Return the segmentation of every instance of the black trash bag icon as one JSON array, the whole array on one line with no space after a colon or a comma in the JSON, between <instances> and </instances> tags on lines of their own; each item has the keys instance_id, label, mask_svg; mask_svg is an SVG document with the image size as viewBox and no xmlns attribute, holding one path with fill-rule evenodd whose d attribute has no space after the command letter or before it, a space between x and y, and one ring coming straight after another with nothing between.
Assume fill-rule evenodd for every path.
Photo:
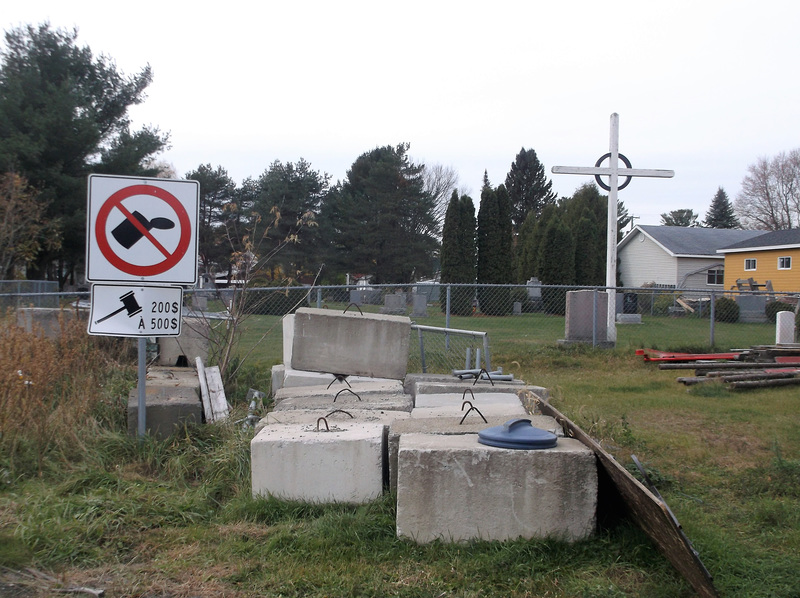
<instances>
[{"instance_id":1,"label":"black trash bag icon","mask_svg":"<svg viewBox=\"0 0 800 598\"><path fill-rule=\"evenodd\" d=\"M112 235L124 248L129 249L145 235L128 219L126 219L112 230ZM156 229L166 230L174 228L175 223L168 218L158 217L149 220L138 211L134 211L132 215L148 231L155 228Z\"/></svg>"}]
</instances>

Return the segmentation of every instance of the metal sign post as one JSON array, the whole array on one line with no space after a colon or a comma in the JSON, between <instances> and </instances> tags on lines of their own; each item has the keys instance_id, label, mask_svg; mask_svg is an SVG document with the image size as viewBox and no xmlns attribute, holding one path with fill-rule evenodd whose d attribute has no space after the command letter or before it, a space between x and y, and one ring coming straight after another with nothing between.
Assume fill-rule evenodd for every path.
<instances>
[{"instance_id":1,"label":"metal sign post","mask_svg":"<svg viewBox=\"0 0 800 598\"><path fill-rule=\"evenodd\" d=\"M111 284L93 284L88 334L95 335L138 337L138 434L141 438L146 432L146 359L147 337L180 336L182 320L183 288L163 285L196 284L197 278L199 199L199 183L195 181L101 175L90 175L88 181L86 276L87 282Z\"/></svg>"},{"instance_id":2,"label":"metal sign post","mask_svg":"<svg viewBox=\"0 0 800 598\"><path fill-rule=\"evenodd\" d=\"M612 343L616 343L616 304L617 236L617 217L618 191L625 188L633 177L646 177L669 178L674 176L673 170L633 169L629 160L619 152L619 114L613 113L610 120L610 151L602 156L593 167L552 166L552 174L563 174L593 175L598 185L609 192L608 201L607 243L606 285L608 289L607 340ZM609 167L600 167L606 158L610 159ZM600 176L609 176L609 184L604 183ZM622 160L627 168L619 168L618 160ZM618 184L620 176L627 178L622 185Z\"/></svg>"}]
</instances>

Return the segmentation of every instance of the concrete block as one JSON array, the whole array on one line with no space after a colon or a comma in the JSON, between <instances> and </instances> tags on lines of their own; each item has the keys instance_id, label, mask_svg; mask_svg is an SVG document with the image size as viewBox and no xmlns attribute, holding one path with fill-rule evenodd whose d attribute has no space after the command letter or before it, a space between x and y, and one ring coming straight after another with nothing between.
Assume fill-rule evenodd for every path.
<instances>
[{"instance_id":1,"label":"concrete block","mask_svg":"<svg viewBox=\"0 0 800 598\"><path fill-rule=\"evenodd\" d=\"M264 427L251 441L252 496L273 496L284 499L318 503L349 503L362 504L378 498L383 493L386 427L382 424L371 423L343 424L330 425L330 431L316 431L316 425L272 425Z\"/></svg>"},{"instance_id":2,"label":"concrete block","mask_svg":"<svg viewBox=\"0 0 800 598\"><path fill-rule=\"evenodd\" d=\"M488 415L486 423L479 417L469 417L462 422L462 417L451 417L415 418L396 419L389 425L388 440L388 456L390 488L394 492L397 488L397 475L399 444L401 436L405 434L425 434L452 435L475 434L490 427L501 425L507 422L511 417L504 415ZM563 436L563 430L553 417L542 415L523 415L531 421L532 426L546 430L559 436Z\"/></svg>"},{"instance_id":3,"label":"concrete block","mask_svg":"<svg viewBox=\"0 0 800 598\"><path fill-rule=\"evenodd\" d=\"M175 385L171 386L146 384L145 404L146 432L159 439L165 439L188 424L202 424L202 407L197 388ZM127 412L128 432L132 435L138 434L138 389L134 388L129 394Z\"/></svg>"},{"instance_id":4,"label":"concrete block","mask_svg":"<svg viewBox=\"0 0 800 598\"><path fill-rule=\"evenodd\" d=\"M280 390L283 386L286 366L282 364L278 364L271 367L270 389L270 397L274 397L278 390Z\"/></svg>"},{"instance_id":5,"label":"concrete block","mask_svg":"<svg viewBox=\"0 0 800 598\"><path fill-rule=\"evenodd\" d=\"M409 349L411 320L407 317L353 312L340 313L316 308L299 308L295 314L291 364L293 369L402 380L406 373Z\"/></svg>"},{"instance_id":6,"label":"concrete block","mask_svg":"<svg viewBox=\"0 0 800 598\"><path fill-rule=\"evenodd\" d=\"M189 365L194 364L197 357L201 357L204 362L208 361L209 347L209 320L204 318L184 317L182 322L181 335L177 337L158 337L159 353L156 365L168 366Z\"/></svg>"},{"instance_id":7,"label":"concrete block","mask_svg":"<svg viewBox=\"0 0 800 598\"><path fill-rule=\"evenodd\" d=\"M49 308L45 307L22 307L15 310L17 319L17 325L29 333L41 331L46 338L59 338L62 333L63 326L77 319L88 321L88 310L82 309L78 311L74 309Z\"/></svg>"},{"instance_id":8,"label":"concrete block","mask_svg":"<svg viewBox=\"0 0 800 598\"><path fill-rule=\"evenodd\" d=\"M360 423L379 423L385 425L390 425L397 421L402 421L410 418L409 411L374 410L354 408L347 408L343 409L336 407L332 409L297 409L271 412L267 414L256 424L255 429L256 434L266 425L316 424L320 417L325 417L329 425L334 425Z\"/></svg>"},{"instance_id":9,"label":"concrete block","mask_svg":"<svg viewBox=\"0 0 800 598\"><path fill-rule=\"evenodd\" d=\"M540 450L515 450L479 445L477 435L442 436L438 435L406 434L401 436L398 457L397 508L397 534L420 543L427 543L439 539L452 542L475 540L501 541L518 538L555 538L566 541L578 541L589 537L595 530L597 495L597 471L594 453L577 440L560 437L556 448Z\"/></svg>"},{"instance_id":10,"label":"concrete block","mask_svg":"<svg viewBox=\"0 0 800 598\"><path fill-rule=\"evenodd\" d=\"M388 378L369 378L365 376L348 376L346 382L336 380L336 376L332 374L324 374L321 372L308 372L304 370L297 370L282 365L272 367L273 377L277 373L279 377L277 381L277 387L273 384L275 391L271 394L275 395L280 388L299 388L307 386L319 386L326 387L330 385L331 390L340 390L350 385L375 382L395 385L399 388L399 381Z\"/></svg>"},{"instance_id":11,"label":"concrete block","mask_svg":"<svg viewBox=\"0 0 800 598\"><path fill-rule=\"evenodd\" d=\"M520 399L516 394L506 393L478 393L473 395L468 392L464 394L427 394L415 396L415 406L411 413L412 418L457 417L461 418L465 415L473 421L480 421L480 415L473 412L468 414L470 405L479 411L484 417L493 416L507 416L506 420L518 416L526 416L527 412ZM469 405L465 405L465 401L469 401Z\"/></svg>"},{"instance_id":12,"label":"concrete block","mask_svg":"<svg viewBox=\"0 0 800 598\"><path fill-rule=\"evenodd\" d=\"M294 314L287 314L282 319L282 349L283 365L288 368L292 368L292 353L294 330Z\"/></svg>"}]
</instances>

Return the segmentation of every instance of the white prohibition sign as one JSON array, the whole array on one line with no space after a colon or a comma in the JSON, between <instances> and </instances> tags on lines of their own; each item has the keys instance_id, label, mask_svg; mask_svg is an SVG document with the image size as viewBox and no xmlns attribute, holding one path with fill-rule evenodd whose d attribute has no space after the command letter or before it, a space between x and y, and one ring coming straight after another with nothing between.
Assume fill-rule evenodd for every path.
<instances>
[{"instance_id":1,"label":"white prohibition sign","mask_svg":"<svg viewBox=\"0 0 800 598\"><path fill-rule=\"evenodd\" d=\"M132 337L156 337L179 336L181 332L182 319L183 287L146 285L139 286L94 284L91 291L91 305L88 330L89 335Z\"/></svg>"},{"instance_id":2,"label":"white prohibition sign","mask_svg":"<svg viewBox=\"0 0 800 598\"><path fill-rule=\"evenodd\" d=\"M197 228L199 205L199 183L192 181L97 175L90 175L88 187L87 231L87 280L91 282L122 282L195 284L197 280L197 253L198 239Z\"/></svg>"}]
</instances>

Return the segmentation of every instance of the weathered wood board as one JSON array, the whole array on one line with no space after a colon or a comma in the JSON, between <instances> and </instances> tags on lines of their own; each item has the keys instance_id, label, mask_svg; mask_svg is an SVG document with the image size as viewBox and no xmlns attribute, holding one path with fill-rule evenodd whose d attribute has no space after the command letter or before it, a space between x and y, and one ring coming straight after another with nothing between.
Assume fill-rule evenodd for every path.
<instances>
[{"instance_id":1,"label":"weathered wood board","mask_svg":"<svg viewBox=\"0 0 800 598\"><path fill-rule=\"evenodd\" d=\"M593 439L570 420L547 402L542 400L538 403L542 414L555 418L564 429L564 434L575 438L594 451L602 468L611 480L615 489L628 507L631 517L653 541L657 547L675 568L691 585L697 594L704 598L717 598L718 594L713 584L713 580L666 503L657 497L623 467ZM605 503L599 495L598 505ZM603 484L598 490L603 493Z\"/></svg>"}]
</instances>

